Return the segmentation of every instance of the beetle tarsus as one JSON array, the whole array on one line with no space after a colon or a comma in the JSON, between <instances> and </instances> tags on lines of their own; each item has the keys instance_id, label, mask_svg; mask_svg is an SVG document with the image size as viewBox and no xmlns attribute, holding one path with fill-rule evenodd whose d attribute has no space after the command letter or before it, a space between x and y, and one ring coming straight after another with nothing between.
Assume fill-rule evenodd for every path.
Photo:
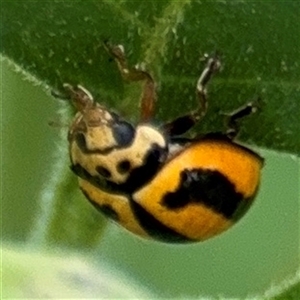
<instances>
[{"instance_id":1,"label":"beetle tarsus","mask_svg":"<svg viewBox=\"0 0 300 300\"><path fill-rule=\"evenodd\" d=\"M206 66L202 72L197 82L196 89L196 95L199 103L199 107L195 110L185 115L181 116L170 122L163 125L163 129L168 135L173 136L179 135L183 134L192 128L195 124L201 120L206 113L207 109L206 87L208 83L212 77L220 68L221 64L219 59L217 55L209 57Z\"/></svg>"},{"instance_id":2,"label":"beetle tarsus","mask_svg":"<svg viewBox=\"0 0 300 300\"><path fill-rule=\"evenodd\" d=\"M226 128L226 133L225 133L228 138L233 139L237 136L240 130L240 125L239 121L245 117L250 115L254 113L258 110L259 106L258 104L260 100L260 98L257 99L257 100L249 102L239 108L228 114L223 114L226 116L225 123L227 130Z\"/></svg>"}]
</instances>

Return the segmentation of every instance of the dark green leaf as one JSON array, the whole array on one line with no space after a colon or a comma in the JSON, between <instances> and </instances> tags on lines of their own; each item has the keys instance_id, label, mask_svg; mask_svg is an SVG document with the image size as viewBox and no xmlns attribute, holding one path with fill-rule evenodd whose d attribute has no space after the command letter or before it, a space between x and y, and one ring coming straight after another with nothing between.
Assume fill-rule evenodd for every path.
<instances>
[{"instance_id":1,"label":"dark green leaf","mask_svg":"<svg viewBox=\"0 0 300 300\"><path fill-rule=\"evenodd\" d=\"M137 110L128 107L137 107L137 101L133 91L124 88L115 65L111 63L108 55L101 44L106 39L123 44L132 63L145 62L148 68L160 82L158 120L170 119L182 111L192 110L196 103L194 97L195 83L203 65L198 59L205 53L220 51L223 63L223 70L214 80L209 91L210 108L206 119L198 126L198 130L205 131L220 129L222 125L222 119L219 115L219 111L229 111L258 96L262 98L261 111L246 122L241 134L241 140L264 147L296 153L300 153L300 139L296 137L299 132L300 88L299 44L300 30L300 3L296 1L283 2L277 1L153 1L11 1L2 3L2 52L23 68L53 88L59 88L63 82L80 83L97 95L101 101L116 106L127 114Z\"/></svg>"}]
</instances>

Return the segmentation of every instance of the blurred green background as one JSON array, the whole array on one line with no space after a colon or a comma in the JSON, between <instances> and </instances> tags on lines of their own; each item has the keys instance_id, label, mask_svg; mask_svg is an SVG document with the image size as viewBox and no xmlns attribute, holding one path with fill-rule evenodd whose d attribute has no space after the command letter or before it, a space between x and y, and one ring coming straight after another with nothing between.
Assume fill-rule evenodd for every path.
<instances>
[{"instance_id":1,"label":"blurred green background","mask_svg":"<svg viewBox=\"0 0 300 300\"><path fill-rule=\"evenodd\" d=\"M295 36L287 31L286 44L290 43L291 47L286 49L279 41L280 32L293 27L296 35L298 24L291 22L299 7L292 3L279 13L275 8L254 6L250 7L240 1L230 5L226 3L208 11L220 11L215 23L211 20L204 37L192 40L192 45L200 44L205 37L208 50L221 47L226 59L224 70L212 88L210 100L218 102L220 98L232 100L226 107L236 106L232 98L238 102L246 100L248 96L261 92L265 98L261 114L248 121L244 132L244 141L265 147L255 148L266 159L260 192L251 210L237 225L224 234L206 242L192 245L168 245L140 239L105 221L89 204L79 192L76 179L68 169L66 133L72 111L67 104L51 97L49 88L45 90L45 83L55 88L72 73L72 66L59 65L54 58L53 67L45 57L29 57L26 40L19 41L21 49L13 50L13 39L9 38L9 29L16 28L14 22L3 23L2 29L3 39L9 46L2 51L19 63L18 67L6 58L1 61L2 76L1 85L1 115L2 133L1 137L2 191L2 239L5 245L18 245L36 256L36 248L59 253L79 253L90 260L92 266L104 261L113 274L119 270L130 280L149 292L148 296L171 298L180 295L183 299L204 296L216 297L220 295L242 299L249 295L262 294L268 287L294 275L299 268L300 159L297 155L299 128L299 86L295 83L300 70L292 74L283 70L279 61L289 62L291 57L296 57L297 45L292 46ZM185 54L183 59L167 60L163 67L151 66L160 79L160 100L159 119L168 118L170 99L173 99L171 114L181 111L194 103L193 97L188 96L189 104L179 102L188 93L193 96L193 85L198 73L197 69L189 70L186 65L191 66L199 52L190 55ZM139 93L139 87L124 86L113 64L109 63L107 56L98 49L100 59L105 67L97 76L86 77L90 66L83 67L82 74L77 75L80 68L74 66L74 81L86 81L96 93L108 98L110 105L120 108L125 115L134 114L136 109L130 110L130 96ZM130 54L142 59L145 53L149 61L162 61L144 50L145 44L129 37ZM191 26L198 28L200 20L192 12L189 4L185 12L192 20L182 17L178 31L192 32ZM132 13L134 5L131 1L118 4L125 25ZM259 36L272 40L266 33L271 30L266 19L274 26L274 45L263 44ZM151 3L153 16L158 15L163 6L165 10L172 5L166 1L159 4ZM209 120L204 125L204 130L214 123L219 107L212 105ZM264 49L263 56L259 57L259 52L245 51L247 37L254 48ZM178 95L174 96L173 88L176 83L171 74L181 73ZM119 35L113 26L107 27L106 33L116 41ZM49 265L36 261L44 277L50 272ZM252 29L244 24L252 20L248 15L248 8L256 18ZM68 4L70 13L68 23L80 12ZM155 25L155 17L141 21L137 13L137 22ZM175 44L168 53L172 58L176 57ZM238 49L238 60L230 53L231 49ZM69 55L82 59L75 48ZM32 51L36 54L41 50L37 42ZM54 12L59 2L53 1L50 6ZM93 32L97 35L96 24L92 26L86 21ZM227 9L241 13L222 14ZM216 44L219 25L220 31L220 44ZM208 2L203 3L204 10L210 8ZM28 70L36 75L32 78L28 76ZM10 268L2 276L6 276L14 269ZM8 16L12 6L5 8ZM31 270L34 260L26 267ZM136 11L142 13L142 9L138 5ZM103 1L103 7L107 8L108 2ZM261 80L255 81L256 76L262 76ZM234 32L244 39L237 39ZM87 38L87 46L93 42ZM92 63L92 75L96 68ZM22 34L19 30L13 37ZM246 61L241 61L245 52ZM183 51L180 45L176 51ZM298 53L295 63L299 63ZM225 30L220 29L223 22ZM294 65L290 63L291 71Z\"/></svg>"}]
</instances>

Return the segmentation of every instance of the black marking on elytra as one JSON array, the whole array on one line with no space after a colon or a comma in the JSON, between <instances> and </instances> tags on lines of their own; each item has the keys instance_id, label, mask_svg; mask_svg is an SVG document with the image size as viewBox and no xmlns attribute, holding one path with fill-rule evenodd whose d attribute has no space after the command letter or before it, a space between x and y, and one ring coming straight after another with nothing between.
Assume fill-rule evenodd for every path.
<instances>
[{"instance_id":1,"label":"black marking on elytra","mask_svg":"<svg viewBox=\"0 0 300 300\"><path fill-rule=\"evenodd\" d=\"M82 188L81 189L81 190L84 195L87 199L99 212L103 214L107 217L117 222L119 221L119 216L117 212L118 211L115 211L111 205L107 204L100 204L95 202L89 195L87 191Z\"/></svg>"},{"instance_id":2,"label":"black marking on elytra","mask_svg":"<svg viewBox=\"0 0 300 300\"><path fill-rule=\"evenodd\" d=\"M113 207L107 204L101 205L100 205L96 203L92 203L97 210L98 210L107 217L113 220L114 221L118 222L119 220L119 216L117 212L112 208Z\"/></svg>"},{"instance_id":3,"label":"black marking on elytra","mask_svg":"<svg viewBox=\"0 0 300 300\"><path fill-rule=\"evenodd\" d=\"M129 160L125 159L126 160L123 160L119 162L118 161L117 168L116 166L118 172L121 174L125 174L129 172L131 167L131 164Z\"/></svg>"},{"instance_id":4,"label":"black marking on elytra","mask_svg":"<svg viewBox=\"0 0 300 300\"><path fill-rule=\"evenodd\" d=\"M96 170L99 174L105 178L110 178L111 176L111 172L106 168L102 166L98 166L97 165Z\"/></svg>"},{"instance_id":5,"label":"black marking on elytra","mask_svg":"<svg viewBox=\"0 0 300 300\"><path fill-rule=\"evenodd\" d=\"M169 192L165 194L161 202L161 204L171 210L175 210L183 208L191 203L200 203L205 205L213 210L229 219L234 218L237 211L241 205L245 204L243 195L235 191L235 186L223 175L217 171L204 169L193 169L189 170L185 169L181 174L180 184L175 192ZM246 203L250 203L247 200Z\"/></svg>"},{"instance_id":6,"label":"black marking on elytra","mask_svg":"<svg viewBox=\"0 0 300 300\"><path fill-rule=\"evenodd\" d=\"M130 204L133 212L136 218L141 226L149 235L157 240L172 243L195 242L197 242L179 233L163 224L152 215L148 212L140 205L131 198Z\"/></svg>"},{"instance_id":7,"label":"black marking on elytra","mask_svg":"<svg viewBox=\"0 0 300 300\"><path fill-rule=\"evenodd\" d=\"M156 144L152 144L144 159L144 164L137 168L134 168L130 170L129 176L126 182L116 187L115 188L124 192L128 194L132 193L138 189L154 177L166 159L167 155L167 149L163 148Z\"/></svg>"}]
</instances>

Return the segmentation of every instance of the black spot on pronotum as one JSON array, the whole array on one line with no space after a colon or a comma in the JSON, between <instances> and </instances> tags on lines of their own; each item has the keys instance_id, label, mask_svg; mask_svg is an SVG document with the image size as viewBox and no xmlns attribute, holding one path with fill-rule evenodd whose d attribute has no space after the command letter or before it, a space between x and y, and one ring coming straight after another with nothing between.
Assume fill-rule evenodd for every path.
<instances>
[{"instance_id":1,"label":"black spot on pronotum","mask_svg":"<svg viewBox=\"0 0 300 300\"><path fill-rule=\"evenodd\" d=\"M98 173L99 174L105 178L107 178L111 177L111 172L106 168L102 166L98 166L97 165L96 170Z\"/></svg>"},{"instance_id":2,"label":"black spot on pronotum","mask_svg":"<svg viewBox=\"0 0 300 300\"><path fill-rule=\"evenodd\" d=\"M105 204L101 205L93 201L89 195L87 191L86 191L82 188L81 187L82 192L89 201L99 212L103 214L107 217L117 222L119 221L119 216L117 212L113 209L113 207L107 204Z\"/></svg>"},{"instance_id":3,"label":"black spot on pronotum","mask_svg":"<svg viewBox=\"0 0 300 300\"><path fill-rule=\"evenodd\" d=\"M117 171L122 174L124 174L128 172L129 172L130 168L131 168L131 164L129 160L124 160L120 161L117 165Z\"/></svg>"},{"instance_id":4,"label":"black spot on pronotum","mask_svg":"<svg viewBox=\"0 0 300 300\"><path fill-rule=\"evenodd\" d=\"M105 189L106 185L106 180L100 176L93 176L79 164L74 164L76 165L71 165L71 170L79 177L87 181L95 186L100 188Z\"/></svg>"},{"instance_id":5,"label":"black spot on pronotum","mask_svg":"<svg viewBox=\"0 0 300 300\"><path fill-rule=\"evenodd\" d=\"M131 124L124 121L118 121L113 124L112 129L113 135L118 145L118 147L125 147L132 143L133 140L135 135L135 131L133 126Z\"/></svg>"},{"instance_id":6,"label":"black spot on pronotum","mask_svg":"<svg viewBox=\"0 0 300 300\"><path fill-rule=\"evenodd\" d=\"M76 133L75 138L77 144L80 149L84 149L85 152L86 150L86 142L85 135L83 133L79 132L80 133Z\"/></svg>"},{"instance_id":7,"label":"black spot on pronotum","mask_svg":"<svg viewBox=\"0 0 300 300\"><path fill-rule=\"evenodd\" d=\"M191 170L184 170L181 174L181 180L179 186L175 192L166 193L162 200L161 204L169 209L173 209L174 210L182 208L186 206L190 203L201 203L218 213L222 214L227 218L234 218L237 211L243 203L244 198L242 194L235 191L235 186L223 175L217 171L202 169L193 169ZM250 203L252 202L248 201L246 202Z\"/></svg>"},{"instance_id":8,"label":"black spot on pronotum","mask_svg":"<svg viewBox=\"0 0 300 300\"><path fill-rule=\"evenodd\" d=\"M131 208L136 218L143 229L151 236L155 239L160 240L165 242L176 243L193 242L197 242L194 240L192 240L185 236L166 226L159 221L153 216L148 212L140 205L131 198L130 205L131 203Z\"/></svg>"}]
</instances>

